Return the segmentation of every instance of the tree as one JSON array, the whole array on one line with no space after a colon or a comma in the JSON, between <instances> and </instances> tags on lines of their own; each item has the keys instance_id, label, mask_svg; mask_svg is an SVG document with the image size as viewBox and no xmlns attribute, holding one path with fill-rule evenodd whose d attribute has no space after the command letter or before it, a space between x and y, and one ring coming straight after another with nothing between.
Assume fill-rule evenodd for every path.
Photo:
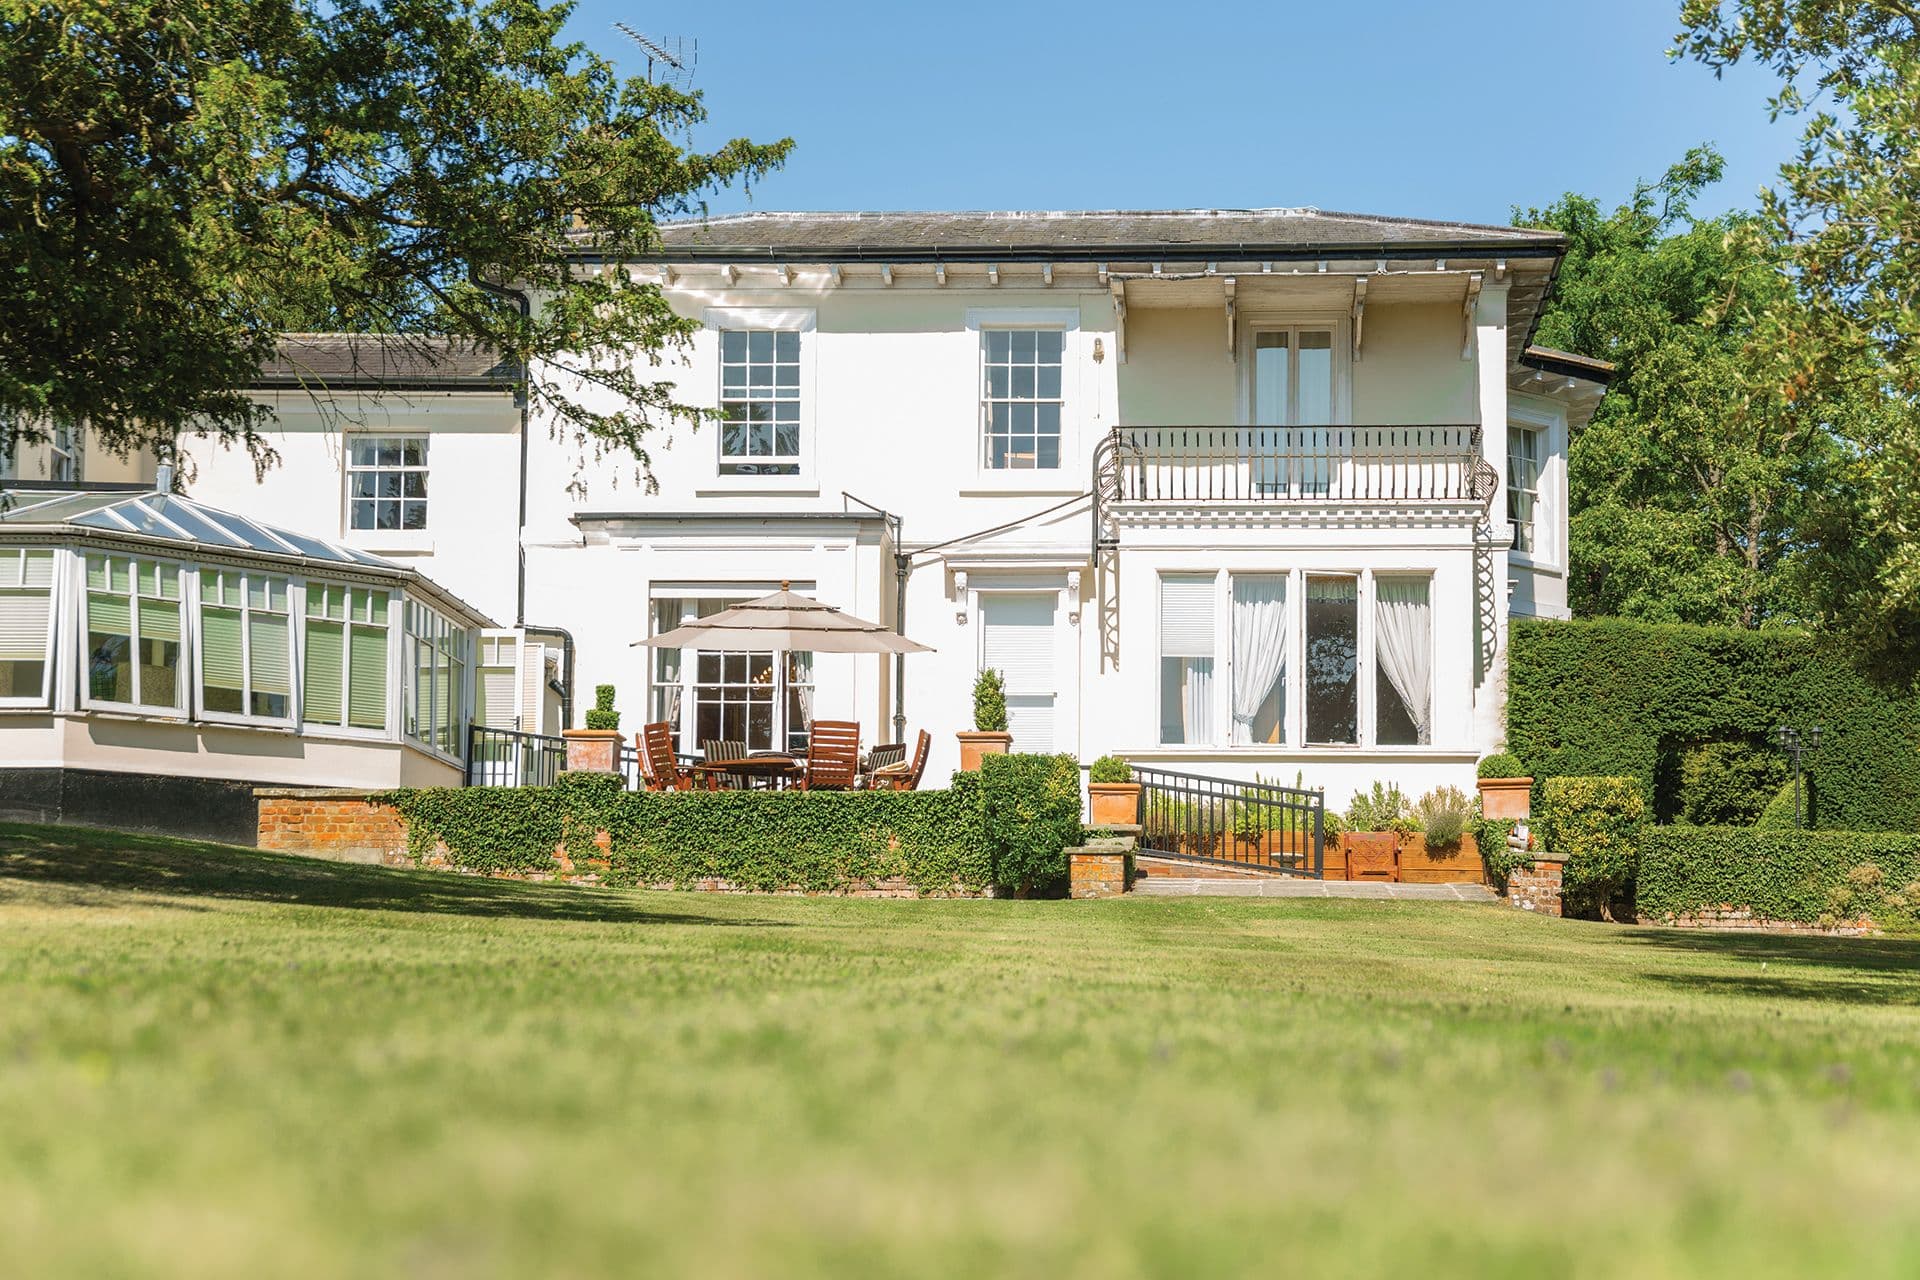
<instances>
[{"instance_id":1,"label":"tree","mask_svg":"<svg viewBox=\"0 0 1920 1280\"><path fill-rule=\"evenodd\" d=\"M624 262L656 243L656 218L693 212L710 190L756 180L783 160L791 144L733 140L706 154L690 148L690 132L706 115L700 95L617 75L607 61L560 35L572 4L519 0L0 0L0 245L0 444L44 432L49 422L89 423L110 449L165 448L182 431L238 440L263 456L258 432L270 415L243 392L283 328L345 328L380 334L440 333L474 341L544 373L526 388L545 415L586 449L624 448L646 467L645 433L695 414L648 374L654 356L692 331L658 292L620 268L584 269L570 253L589 233L604 262ZM532 307L500 286L526 291Z\"/></svg>"},{"instance_id":2,"label":"tree","mask_svg":"<svg viewBox=\"0 0 1920 1280\"><path fill-rule=\"evenodd\" d=\"M1822 395L1849 398L1857 408L1847 421L1846 501L1838 517L1857 519L1848 542L1827 541L1826 571L1814 582L1819 612L1828 625L1851 633L1883 668L1906 679L1920 673L1920 488L1912 480L1920 471L1920 87L1920 6L1900 0L1686 0L1674 52L1720 71L1749 57L1778 73L1782 88L1769 104L1772 114L1805 118L1801 150L1781 170L1779 187L1763 193L1763 233L1781 245L1792 297L1756 308L1750 317L1762 369L1745 402L1750 412L1763 412L1770 403L1800 404Z\"/></svg>"},{"instance_id":3,"label":"tree","mask_svg":"<svg viewBox=\"0 0 1920 1280\"><path fill-rule=\"evenodd\" d=\"M1619 366L1609 394L1570 448L1570 603L1577 613L1753 627L1806 615L1806 525L1839 460L1830 402L1747 409L1753 335L1748 315L1792 297L1766 245L1747 236L1748 218L1694 219L1689 208L1702 189L1720 177L1723 161L1709 148L1699 148L1609 212L1589 197L1571 194L1545 209L1518 212L1518 222L1555 227L1566 235L1569 246L1537 335L1543 343L1605 357Z\"/></svg>"}]
</instances>

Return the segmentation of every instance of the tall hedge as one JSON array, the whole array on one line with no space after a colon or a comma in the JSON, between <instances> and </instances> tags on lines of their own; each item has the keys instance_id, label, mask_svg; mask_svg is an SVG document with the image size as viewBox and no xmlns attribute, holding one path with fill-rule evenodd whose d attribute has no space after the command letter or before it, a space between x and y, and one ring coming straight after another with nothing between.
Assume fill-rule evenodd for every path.
<instances>
[{"instance_id":1,"label":"tall hedge","mask_svg":"<svg viewBox=\"0 0 1920 1280\"><path fill-rule=\"evenodd\" d=\"M1668 827L1648 831L1642 843L1637 906L1642 918L1654 920L1722 906L1745 908L1775 920L1817 924L1864 912L1886 927L1907 924L1920 900L1920 836L1890 833L1758 831L1750 828Z\"/></svg>"},{"instance_id":2,"label":"tall hedge","mask_svg":"<svg viewBox=\"0 0 1920 1280\"><path fill-rule=\"evenodd\" d=\"M1064 849L1079 842L1081 801L1078 763L1071 755L1007 754L985 756L981 763L982 823L992 855L995 883L1005 890L1027 894L1050 893L1064 886L1069 874Z\"/></svg>"},{"instance_id":3,"label":"tall hedge","mask_svg":"<svg viewBox=\"0 0 1920 1280\"><path fill-rule=\"evenodd\" d=\"M1685 775L1724 782L1726 772L1711 765L1740 759L1754 786L1766 785L1770 771L1752 765L1753 753L1767 751L1775 725L1824 726L1823 744L1803 758L1820 798L1815 817L1821 828L1884 831L1920 831L1920 700L1911 692L1881 688L1862 676L1843 653L1813 635L1627 622L1514 619L1511 632L1508 703L1508 745L1539 779L1568 775L1630 775L1639 781L1658 821L1686 818ZM1722 795L1694 800L1695 812L1732 818L1765 804Z\"/></svg>"}]
</instances>

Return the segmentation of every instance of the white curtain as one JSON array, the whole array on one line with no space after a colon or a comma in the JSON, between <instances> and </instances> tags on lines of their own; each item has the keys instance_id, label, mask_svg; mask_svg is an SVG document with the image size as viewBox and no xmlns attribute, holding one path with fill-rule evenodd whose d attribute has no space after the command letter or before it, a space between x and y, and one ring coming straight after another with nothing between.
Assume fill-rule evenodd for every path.
<instances>
[{"instance_id":1,"label":"white curtain","mask_svg":"<svg viewBox=\"0 0 1920 1280\"><path fill-rule=\"evenodd\" d=\"M1181 693L1181 712L1185 735L1182 741L1191 744L1204 744L1214 742L1214 723L1213 661L1210 657L1185 660Z\"/></svg>"},{"instance_id":2,"label":"white curtain","mask_svg":"<svg viewBox=\"0 0 1920 1280\"><path fill-rule=\"evenodd\" d=\"M1399 695L1418 731L1418 742L1430 742L1432 623L1428 580L1411 578L1376 577L1377 651L1381 669Z\"/></svg>"},{"instance_id":3,"label":"white curtain","mask_svg":"<svg viewBox=\"0 0 1920 1280\"><path fill-rule=\"evenodd\" d=\"M1233 743L1253 743L1253 723L1285 676L1289 619L1286 578L1281 575L1237 575L1233 578L1232 635L1234 668L1233 711Z\"/></svg>"}]
</instances>

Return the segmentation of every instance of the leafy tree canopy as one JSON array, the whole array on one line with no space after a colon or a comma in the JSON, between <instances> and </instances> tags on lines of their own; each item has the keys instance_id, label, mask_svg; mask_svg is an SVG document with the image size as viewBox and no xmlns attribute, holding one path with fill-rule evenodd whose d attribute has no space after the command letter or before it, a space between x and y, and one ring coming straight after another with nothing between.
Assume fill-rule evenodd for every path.
<instances>
[{"instance_id":1,"label":"leafy tree canopy","mask_svg":"<svg viewBox=\"0 0 1920 1280\"><path fill-rule=\"evenodd\" d=\"M178 432L202 432L260 449L267 412L242 390L285 328L453 334L545 371L527 387L543 414L584 448L624 448L646 466L645 432L692 413L649 375L650 357L688 334L656 289L619 270L581 271L567 251L586 225L613 262L656 243L656 218L696 211L705 192L758 179L783 160L791 144L733 140L708 153L691 148L690 132L705 116L700 95L617 75L608 61L560 35L572 4L508 0L0 0L0 242L8 247L0 292L0 444L43 433L50 422L90 423L110 449L166 447ZM536 303L526 315L501 284L527 290Z\"/></svg>"},{"instance_id":2,"label":"leafy tree canopy","mask_svg":"<svg viewBox=\"0 0 1920 1280\"><path fill-rule=\"evenodd\" d=\"M1782 85L1769 109L1805 119L1801 149L1781 170L1779 186L1765 193L1753 236L1779 245L1792 296L1754 305L1745 320L1755 332L1756 369L1744 399L1749 413L1766 414L1780 401L1796 407L1824 396L1880 395L1847 423L1848 456L1841 486L1857 519L1844 546L1832 524L1825 530L1829 572L1812 581L1818 611L1830 626L1851 632L1884 668L1908 678L1920 670L1920 458L1920 6L1899 0L1685 0L1674 54L1719 70L1747 59L1775 70Z\"/></svg>"}]
</instances>

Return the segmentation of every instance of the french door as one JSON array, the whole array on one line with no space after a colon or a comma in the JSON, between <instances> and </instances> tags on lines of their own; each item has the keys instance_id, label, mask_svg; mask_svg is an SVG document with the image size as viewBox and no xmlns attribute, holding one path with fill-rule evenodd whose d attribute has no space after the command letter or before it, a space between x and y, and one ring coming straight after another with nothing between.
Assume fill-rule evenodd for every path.
<instances>
[{"instance_id":1,"label":"french door","mask_svg":"<svg viewBox=\"0 0 1920 1280\"><path fill-rule=\"evenodd\" d=\"M1335 462L1330 456L1334 377L1333 329L1325 327L1299 326L1260 326L1252 334L1251 404L1255 443L1251 462L1251 492L1261 496L1307 498L1327 496L1331 491Z\"/></svg>"}]
</instances>

